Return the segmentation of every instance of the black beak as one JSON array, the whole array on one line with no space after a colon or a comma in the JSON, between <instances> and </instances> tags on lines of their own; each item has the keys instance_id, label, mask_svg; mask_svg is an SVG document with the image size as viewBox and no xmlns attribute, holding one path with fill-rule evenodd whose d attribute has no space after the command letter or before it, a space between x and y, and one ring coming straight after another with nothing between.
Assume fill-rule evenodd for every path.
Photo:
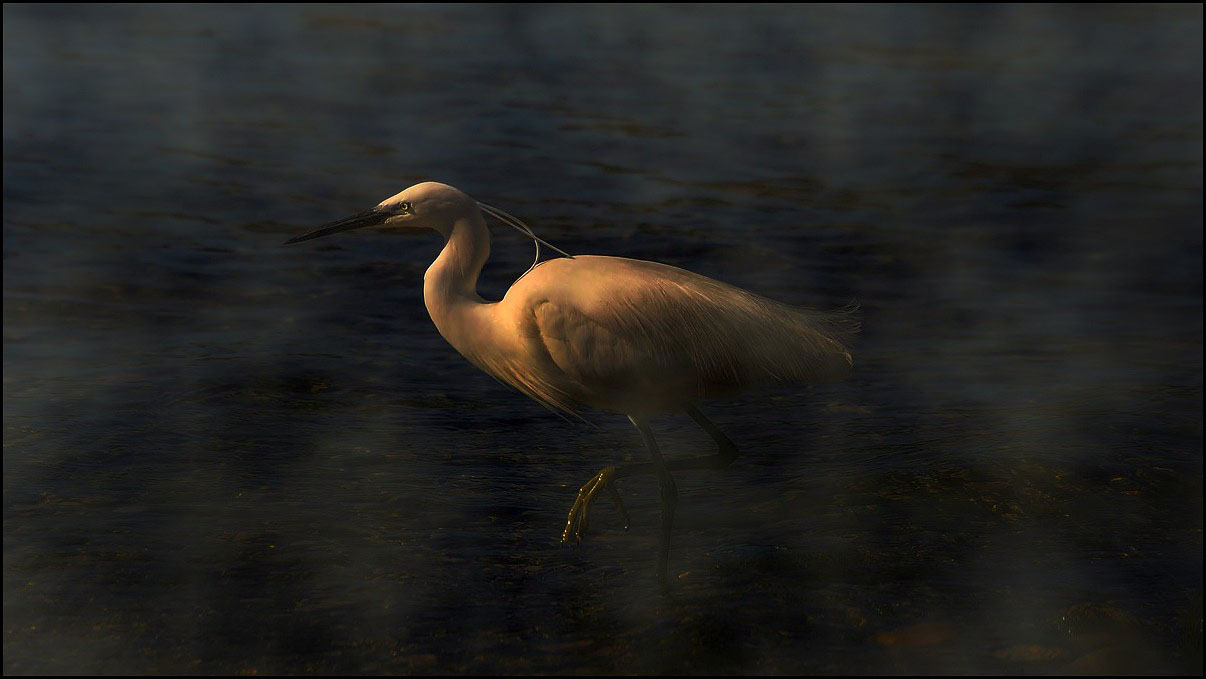
<instances>
[{"instance_id":1,"label":"black beak","mask_svg":"<svg viewBox=\"0 0 1206 679\"><path fill-rule=\"evenodd\" d=\"M290 244L313 239L345 231L379 225L394 214L390 211L373 208L373 209L327 224L313 231L289 239L283 244Z\"/></svg>"}]
</instances>

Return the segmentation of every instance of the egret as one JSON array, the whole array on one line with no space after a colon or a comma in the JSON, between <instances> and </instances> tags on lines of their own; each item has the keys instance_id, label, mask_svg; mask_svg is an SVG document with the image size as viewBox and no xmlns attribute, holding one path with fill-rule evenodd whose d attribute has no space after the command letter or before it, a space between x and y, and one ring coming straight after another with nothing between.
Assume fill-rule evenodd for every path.
<instances>
[{"instance_id":1,"label":"egret","mask_svg":"<svg viewBox=\"0 0 1206 679\"><path fill-rule=\"evenodd\" d=\"M627 526L629 521L613 482L637 474L654 474L659 480L662 513L657 568L658 581L665 587L672 524L678 497L672 471L725 467L738 456L738 449L695 405L701 400L729 395L753 385L789 382L827 382L845 377L853 363L844 341L857 328L848 311L824 312L794 308L688 271L661 263L608 256L572 256L541 239L524 223L504 211L476 201L452 186L428 181L410 187L369 209L286 241L292 243L371 226L435 230L446 239L444 247L424 276L424 303L439 333L461 354L480 369L553 410L576 415L584 405L625 414L640 433L652 462L605 467L580 488L562 534L562 541L583 540L592 501L606 489ZM536 242L537 262L510 287L500 302L486 301L476 291L478 276L489 255L490 238L485 213L518 230ZM660 451L648 423L653 415L685 411L719 447L714 455L667 461ZM538 262L542 242L567 257Z\"/></svg>"}]
</instances>

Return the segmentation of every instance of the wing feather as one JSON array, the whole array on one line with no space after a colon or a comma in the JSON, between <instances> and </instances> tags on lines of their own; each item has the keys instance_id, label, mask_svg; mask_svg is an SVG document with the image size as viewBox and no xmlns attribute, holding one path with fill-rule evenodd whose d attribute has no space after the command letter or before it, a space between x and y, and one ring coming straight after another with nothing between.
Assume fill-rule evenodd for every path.
<instances>
[{"instance_id":1,"label":"wing feather","mask_svg":"<svg viewBox=\"0 0 1206 679\"><path fill-rule=\"evenodd\" d=\"M615 258L589 258L612 260L603 269L606 278L593 278L593 294L533 304L534 328L548 357L567 379L558 384L531 384L533 377L521 375L506 380L543 403L573 413L572 401L631 412L635 409L657 410L677 408L697 400L731 393L752 385L779 382L827 382L843 378L852 367L852 357L844 341L858 331L852 307L832 312L795 308L688 271L657 263Z\"/></svg>"}]
</instances>

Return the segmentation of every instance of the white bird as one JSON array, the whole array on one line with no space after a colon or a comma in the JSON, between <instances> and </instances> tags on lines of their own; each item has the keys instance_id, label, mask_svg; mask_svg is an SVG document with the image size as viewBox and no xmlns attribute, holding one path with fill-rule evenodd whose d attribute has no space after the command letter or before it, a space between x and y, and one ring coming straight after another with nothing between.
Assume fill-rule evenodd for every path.
<instances>
[{"instance_id":1,"label":"white bird","mask_svg":"<svg viewBox=\"0 0 1206 679\"><path fill-rule=\"evenodd\" d=\"M576 415L583 405L624 413L641 433L653 462L603 469L582 487L568 517L561 541L583 539L591 504L600 490L607 489L627 525L627 517L612 482L636 474L657 474L660 484L662 517L657 576L665 587L672 525L677 493L671 470L724 467L739 455L737 447L694 406L700 400L729 395L753 385L788 382L829 382L846 376L853 360L842 340L857 330L848 310L823 312L793 308L691 272L661 263L606 256L571 256L538 238L526 225L505 212L477 202L452 186L428 181L406 189L365 212L331 223L286 242L293 243L354 229L375 226L434 229L445 238L445 246L424 275L424 301L440 334L473 365L552 409ZM568 256L533 265L497 303L484 300L476 291L478 276L489 255L490 236L482 212L488 213L538 242L548 245ZM719 446L715 455L670 461L663 459L647 422L652 415L686 411Z\"/></svg>"}]
</instances>

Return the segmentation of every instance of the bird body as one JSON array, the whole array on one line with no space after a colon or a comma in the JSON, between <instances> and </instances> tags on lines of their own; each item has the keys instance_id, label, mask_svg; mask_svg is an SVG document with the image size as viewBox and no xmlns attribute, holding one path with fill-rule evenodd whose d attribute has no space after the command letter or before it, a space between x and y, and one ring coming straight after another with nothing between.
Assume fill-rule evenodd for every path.
<instances>
[{"instance_id":1,"label":"bird body","mask_svg":"<svg viewBox=\"0 0 1206 679\"><path fill-rule=\"evenodd\" d=\"M584 405L627 414L641 432L655 463L603 470L580 491L562 538L583 537L589 505L599 490L606 488L623 512L612 481L636 473L657 473L662 484L663 536L658 571L664 584L675 493L670 469L724 466L736 456L736 447L693 406L699 401L732 394L753 385L780 382L827 382L845 377L853 361L842 339L855 330L848 313L797 309L680 268L654 262L607 256L574 256L539 263L514 283L500 302L485 301L476 291L478 276L489 255L490 238L483 210L540 242L527 226L498 209L478 203L453 187L429 181L406 189L369 210L290 240L295 242L367 226L432 228L445 237L445 246L424 276L424 302L437 329L458 352L484 371L552 409L577 414ZM691 415L720 446L717 456L665 463L646 423L655 414L684 411Z\"/></svg>"},{"instance_id":2,"label":"bird body","mask_svg":"<svg viewBox=\"0 0 1206 679\"><path fill-rule=\"evenodd\" d=\"M726 396L757 384L797 381L831 381L843 377L851 366L851 355L825 326L826 316L798 310L680 268L654 262L604 256L580 256L543 262L514 284L499 303L482 303L468 313L442 301L438 285L424 286L429 312L446 340L481 369L549 407L577 415L582 405L629 414L646 416L679 411L691 403Z\"/></svg>"}]
</instances>

